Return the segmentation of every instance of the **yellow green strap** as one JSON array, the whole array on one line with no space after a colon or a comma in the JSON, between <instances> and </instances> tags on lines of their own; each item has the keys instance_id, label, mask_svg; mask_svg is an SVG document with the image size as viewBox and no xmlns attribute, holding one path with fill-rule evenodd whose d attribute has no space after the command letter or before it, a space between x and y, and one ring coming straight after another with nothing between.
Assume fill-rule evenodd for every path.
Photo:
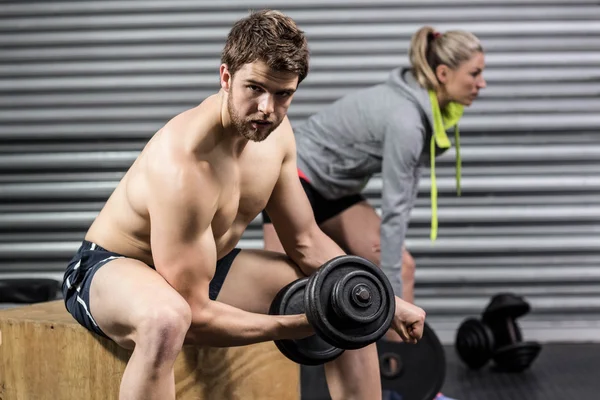
<instances>
[{"instance_id":1,"label":"yellow green strap","mask_svg":"<svg viewBox=\"0 0 600 400\"><path fill-rule=\"evenodd\" d=\"M431 187L431 212L432 212L430 237L433 242L437 237L438 224L437 213L437 195L438 197L437 188L435 170L435 141L432 135L430 143L430 165Z\"/></svg>"},{"instance_id":2,"label":"yellow green strap","mask_svg":"<svg viewBox=\"0 0 600 400\"><path fill-rule=\"evenodd\" d=\"M456 163L456 186L457 196L461 196L461 172L462 164L461 166L460 145L460 138L458 126L455 127L455 131Z\"/></svg>"},{"instance_id":3,"label":"yellow green strap","mask_svg":"<svg viewBox=\"0 0 600 400\"><path fill-rule=\"evenodd\" d=\"M431 240L436 240L438 231L437 204L438 193L435 172L435 162L436 146L442 149L450 148L451 144L445 131L454 125L456 153L456 183L457 195L461 196L461 165L460 146L458 122L462 116L464 108L459 103L452 102L445 108L443 116L440 109L436 92L432 90L428 90L432 109L433 125L433 131L430 146L430 166L431 188L431 210L432 214L431 223L431 231L430 236Z\"/></svg>"}]
</instances>

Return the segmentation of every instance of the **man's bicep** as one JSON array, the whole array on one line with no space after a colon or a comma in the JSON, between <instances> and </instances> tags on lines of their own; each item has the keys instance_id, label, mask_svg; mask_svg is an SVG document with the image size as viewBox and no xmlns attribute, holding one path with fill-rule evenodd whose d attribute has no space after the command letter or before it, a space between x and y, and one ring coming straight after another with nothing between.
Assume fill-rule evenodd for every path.
<instances>
[{"instance_id":1,"label":"man's bicep","mask_svg":"<svg viewBox=\"0 0 600 400\"><path fill-rule=\"evenodd\" d=\"M162 246L172 246L163 252L164 261L156 265L156 269L171 286L189 303L193 310L201 309L209 299L209 284L214 274L217 256L215 244L211 229L207 229L196 237L193 242L177 242L173 240L162 240Z\"/></svg>"},{"instance_id":2,"label":"man's bicep","mask_svg":"<svg viewBox=\"0 0 600 400\"><path fill-rule=\"evenodd\" d=\"M296 160L296 149L293 140L288 145L287 153L280 170L280 174L267 206L266 210L277 232L284 247L316 225L312 209L298 176Z\"/></svg>"},{"instance_id":3,"label":"man's bicep","mask_svg":"<svg viewBox=\"0 0 600 400\"><path fill-rule=\"evenodd\" d=\"M192 303L201 302L208 299L208 284L213 275L216 262L216 248L211 228L212 212L210 204L204 204L193 201L201 196L191 196L188 190L182 191L175 188L162 187L162 190L154 190L155 195L149 204L149 209L151 224L151 247L155 268L165 279L172 286L187 300Z\"/></svg>"},{"instance_id":4,"label":"man's bicep","mask_svg":"<svg viewBox=\"0 0 600 400\"><path fill-rule=\"evenodd\" d=\"M276 229L287 226L295 231L301 231L304 226L309 225L314 222L312 209L300 182L295 164L289 163L289 165L282 166L281 174L272 194L266 209Z\"/></svg>"}]
</instances>

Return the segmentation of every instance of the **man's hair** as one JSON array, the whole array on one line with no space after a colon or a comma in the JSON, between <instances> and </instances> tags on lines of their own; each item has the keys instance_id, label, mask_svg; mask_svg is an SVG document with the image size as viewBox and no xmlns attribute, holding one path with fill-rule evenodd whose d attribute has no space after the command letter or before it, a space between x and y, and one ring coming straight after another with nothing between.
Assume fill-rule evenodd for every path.
<instances>
[{"instance_id":1,"label":"man's hair","mask_svg":"<svg viewBox=\"0 0 600 400\"><path fill-rule=\"evenodd\" d=\"M307 42L303 31L299 29L293 19L278 11L272 10L260 10L262 11L251 12L250 15L236 22L229 33L221 57L221 62L226 64L232 76L244 65L258 60L266 63L268 67L275 71L296 73L299 77L298 84L307 76L309 67L309 54Z\"/></svg>"}]
</instances>

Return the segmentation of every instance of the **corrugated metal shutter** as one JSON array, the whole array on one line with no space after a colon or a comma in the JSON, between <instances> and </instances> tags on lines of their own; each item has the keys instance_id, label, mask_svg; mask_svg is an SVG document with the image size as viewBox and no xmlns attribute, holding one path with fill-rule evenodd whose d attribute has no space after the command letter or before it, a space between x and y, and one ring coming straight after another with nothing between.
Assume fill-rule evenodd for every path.
<instances>
[{"instance_id":1,"label":"corrugated metal shutter","mask_svg":"<svg viewBox=\"0 0 600 400\"><path fill-rule=\"evenodd\" d=\"M463 316L479 313L494 292L509 290L526 295L536 311L524 323L530 337L573 339L573 325L593 336L600 309L600 138L600 8L596 1L377 0L368 2L356 0L243 1L214 2L190 0L148 1L2 2L0 14L0 277L49 276L60 279L65 265L91 221L150 135L171 117L217 90L219 54L230 25L252 8L267 7L282 9L297 20L309 37L312 53L311 73L299 91L289 114L294 124L346 93L384 80L392 68L405 63L410 35L423 24L432 24L442 31L458 27L475 32L482 40L487 51L487 88L479 101L468 111L463 124L463 197L455 198L453 152L439 161L440 221L439 239L433 244L429 241L429 172L424 176L407 243L418 261L416 297L445 341L451 340L456 325ZM258 248L263 244L258 218L244 236L241 247ZM375 177L365 191L372 202L378 206L381 181Z\"/></svg>"}]
</instances>

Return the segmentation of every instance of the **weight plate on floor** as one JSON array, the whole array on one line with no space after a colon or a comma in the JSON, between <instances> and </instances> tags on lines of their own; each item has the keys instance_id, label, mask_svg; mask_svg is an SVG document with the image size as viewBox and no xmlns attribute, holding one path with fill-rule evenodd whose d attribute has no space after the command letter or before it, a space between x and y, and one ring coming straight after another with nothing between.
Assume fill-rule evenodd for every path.
<instances>
[{"instance_id":1,"label":"weight plate on floor","mask_svg":"<svg viewBox=\"0 0 600 400\"><path fill-rule=\"evenodd\" d=\"M343 353L344 350L335 347L316 335L313 335L302 339L292 340L275 340L274 342L280 351L288 358L297 363L307 365L317 365L325 363L334 359ZM304 313L304 291L309 278L303 278L290 283L280 290L271 304L269 314L274 315L291 315Z\"/></svg>"},{"instance_id":2,"label":"weight plate on floor","mask_svg":"<svg viewBox=\"0 0 600 400\"><path fill-rule=\"evenodd\" d=\"M398 393L405 400L431 400L435 398L443 386L446 374L446 362L444 349L437 336L430 326L426 323L424 327L424 333L422 339L416 344L408 344L400 342L393 342L382 339L377 342L377 348L379 359L381 375L382 389Z\"/></svg>"}]
</instances>

